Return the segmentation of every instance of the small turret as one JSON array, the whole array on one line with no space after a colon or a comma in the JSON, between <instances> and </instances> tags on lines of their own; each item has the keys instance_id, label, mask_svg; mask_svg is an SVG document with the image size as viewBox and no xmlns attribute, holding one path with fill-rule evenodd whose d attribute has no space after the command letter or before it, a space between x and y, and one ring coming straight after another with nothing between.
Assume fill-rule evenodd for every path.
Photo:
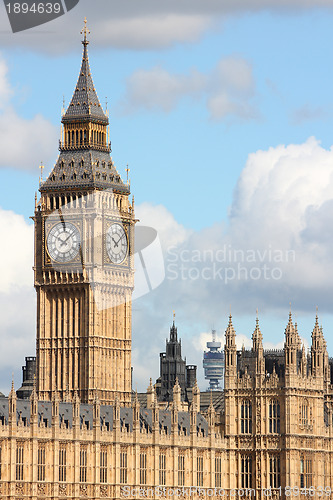
<instances>
[{"instance_id":1,"label":"small turret","mask_svg":"<svg viewBox=\"0 0 333 500\"><path fill-rule=\"evenodd\" d=\"M152 383L152 378L150 378L150 383L147 389L147 408L153 408L155 402L156 396L154 387Z\"/></svg>"},{"instance_id":2,"label":"small turret","mask_svg":"<svg viewBox=\"0 0 333 500\"><path fill-rule=\"evenodd\" d=\"M176 378L176 381L173 390L173 409L176 411L180 411L181 409L181 388L179 384L178 378Z\"/></svg>"},{"instance_id":3,"label":"small turret","mask_svg":"<svg viewBox=\"0 0 333 500\"><path fill-rule=\"evenodd\" d=\"M301 367L301 373L303 377L306 377L307 375L307 359L306 352L304 344L302 346L302 350Z\"/></svg>"},{"instance_id":4,"label":"small turret","mask_svg":"<svg viewBox=\"0 0 333 500\"><path fill-rule=\"evenodd\" d=\"M255 329L252 336L252 351L255 352L257 357L256 362L256 375L260 377L264 376L265 374L265 366L263 352L263 339L261 331L259 327L258 309L257 311L256 324Z\"/></svg>"},{"instance_id":5,"label":"small turret","mask_svg":"<svg viewBox=\"0 0 333 500\"><path fill-rule=\"evenodd\" d=\"M193 411L198 412L200 411L200 390L197 383L197 379L196 381L192 391L193 397L192 402L192 406Z\"/></svg>"},{"instance_id":6,"label":"small turret","mask_svg":"<svg viewBox=\"0 0 333 500\"><path fill-rule=\"evenodd\" d=\"M289 316L289 320L285 330L285 343L284 348L285 352L285 356L286 376L293 375L297 373L297 361L298 341L296 332L292 320L292 314L290 310Z\"/></svg>"},{"instance_id":7,"label":"small turret","mask_svg":"<svg viewBox=\"0 0 333 500\"><path fill-rule=\"evenodd\" d=\"M209 435L214 435L215 425L216 415L215 410L213 404L212 392L211 390L210 399L210 404L208 408L208 419L209 431Z\"/></svg>"},{"instance_id":8,"label":"small turret","mask_svg":"<svg viewBox=\"0 0 333 500\"><path fill-rule=\"evenodd\" d=\"M231 313L229 317L229 322L225 334L225 387L226 389L230 387L234 384L236 375L237 361L237 357L236 338L236 334L232 322L232 318Z\"/></svg>"},{"instance_id":9,"label":"small turret","mask_svg":"<svg viewBox=\"0 0 333 500\"><path fill-rule=\"evenodd\" d=\"M14 387L14 380L12 377L12 381L11 390L8 397L9 411L9 415L8 422L10 426L15 426L16 424L16 404L17 398L16 393Z\"/></svg>"},{"instance_id":10,"label":"small turret","mask_svg":"<svg viewBox=\"0 0 333 500\"><path fill-rule=\"evenodd\" d=\"M315 323L312 333L311 356L311 363L312 375L316 377L317 376L323 376L324 372L324 366L323 368L324 360L324 351L325 351L323 334L319 324L318 318L318 314L316 314Z\"/></svg>"}]
</instances>

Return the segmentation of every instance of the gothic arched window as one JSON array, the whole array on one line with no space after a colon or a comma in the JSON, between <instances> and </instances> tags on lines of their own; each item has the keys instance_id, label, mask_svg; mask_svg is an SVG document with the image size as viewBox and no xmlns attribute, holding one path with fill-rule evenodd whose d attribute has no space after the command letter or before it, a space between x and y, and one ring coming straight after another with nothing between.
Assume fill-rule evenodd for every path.
<instances>
[{"instance_id":1,"label":"gothic arched window","mask_svg":"<svg viewBox=\"0 0 333 500\"><path fill-rule=\"evenodd\" d=\"M241 488L245 489L252 488L252 457L249 455L242 455L241 458Z\"/></svg>"},{"instance_id":2,"label":"gothic arched window","mask_svg":"<svg viewBox=\"0 0 333 500\"><path fill-rule=\"evenodd\" d=\"M241 409L241 433L244 434L252 433L252 406L250 400L246 400L242 402Z\"/></svg>"},{"instance_id":3,"label":"gothic arched window","mask_svg":"<svg viewBox=\"0 0 333 500\"><path fill-rule=\"evenodd\" d=\"M269 461L270 467L269 471L270 479L270 487L273 488L279 488L281 484L280 469L280 457L277 455L271 455Z\"/></svg>"},{"instance_id":4,"label":"gothic arched window","mask_svg":"<svg viewBox=\"0 0 333 500\"><path fill-rule=\"evenodd\" d=\"M309 406L307 400L303 400L301 406L301 424L302 426L306 426L309 425Z\"/></svg>"},{"instance_id":5,"label":"gothic arched window","mask_svg":"<svg viewBox=\"0 0 333 500\"><path fill-rule=\"evenodd\" d=\"M275 400L274 400L270 402L269 409L269 432L272 433L280 433L280 404Z\"/></svg>"}]
</instances>

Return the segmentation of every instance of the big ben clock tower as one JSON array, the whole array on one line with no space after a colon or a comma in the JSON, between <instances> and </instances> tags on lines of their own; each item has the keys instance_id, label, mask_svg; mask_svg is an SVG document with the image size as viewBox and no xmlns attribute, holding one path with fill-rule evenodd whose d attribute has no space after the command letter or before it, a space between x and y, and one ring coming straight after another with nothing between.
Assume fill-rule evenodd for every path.
<instances>
[{"instance_id":1,"label":"big ben clock tower","mask_svg":"<svg viewBox=\"0 0 333 500\"><path fill-rule=\"evenodd\" d=\"M131 299L134 281L133 254L135 217L133 204L129 202L129 184L123 182L112 160L108 138L109 121L100 104L91 75L88 57L87 27L83 31L83 58L79 76L70 105L62 118L62 135L58 160L46 181L40 185L41 198L35 210L35 286L37 293L37 388L40 399L50 400L57 391L61 399L72 398L76 392L82 402L92 402L96 394L103 404L112 404L117 396L121 403L129 405L131 398Z\"/></svg>"}]
</instances>

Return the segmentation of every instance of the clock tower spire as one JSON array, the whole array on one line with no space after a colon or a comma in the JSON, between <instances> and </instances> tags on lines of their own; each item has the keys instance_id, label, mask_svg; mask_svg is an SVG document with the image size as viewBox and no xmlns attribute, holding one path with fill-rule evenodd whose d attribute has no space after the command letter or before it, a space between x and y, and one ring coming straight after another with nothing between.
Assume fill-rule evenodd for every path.
<instances>
[{"instance_id":1,"label":"clock tower spire","mask_svg":"<svg viewBox=\"0 0 333 500\"><path fill-rule=\"evenodd\" d=\"M129 200L130 191L129 184L122 180L110 155L111 146L107 142L109 121L100 104L92 78L88 57L88 30L85 22L83 32L83 54L80 72L73 96L67 110L62 117L63 130L58 160L47 179L40 186L41 198L35 210L35 286L37 293L37 379L36 384L40 399L51 400L55 392L63 398L77 394L82 402L92 402L96 394L103 405L113 403L116 397L122 404L129 404L131 399L131 299L134 283L133 253L135 216L134 209Z\"/></svg>"}]
</instances>

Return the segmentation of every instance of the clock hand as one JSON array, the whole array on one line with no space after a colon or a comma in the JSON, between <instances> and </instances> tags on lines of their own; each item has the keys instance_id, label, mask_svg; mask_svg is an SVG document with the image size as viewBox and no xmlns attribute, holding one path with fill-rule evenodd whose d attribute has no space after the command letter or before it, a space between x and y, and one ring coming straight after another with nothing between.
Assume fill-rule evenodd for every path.
<instances>
[{"instance_id":1,"label":"clock hand","mask_svg":"<svg viewBox=\"0 0 333 500\"><path fill-rule=\"evenodd\" d=\"M71 234L64 240L62 240L60 246L64 246L68 240L72 235Z\"/></svg>"},{"instance_id":2,"label":"clock hand","mask_svg":"<svg viewBox=\"0 0 333 500\"><path fill-rule=\"evenodd\" d=\"M118 247L118 245L120 240L119 239L117 243L113 237L112 238L112 239L116 247Z\"/></svg>"}]
</instances>

